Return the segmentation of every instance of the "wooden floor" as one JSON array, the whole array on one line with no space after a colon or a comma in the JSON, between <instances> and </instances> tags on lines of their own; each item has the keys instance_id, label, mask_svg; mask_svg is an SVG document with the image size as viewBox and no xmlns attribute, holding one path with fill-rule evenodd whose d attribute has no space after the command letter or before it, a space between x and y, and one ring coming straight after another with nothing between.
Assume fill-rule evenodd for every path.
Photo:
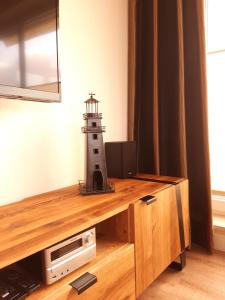
<instances>
[{"instance_id":1,"label":"wooden floor","mask_svg":"<svg viewBox=\"0 0 225 300\"><path fill-rule=\"evenodd\" d=\"M162 274L142 295L138 300L149 300L147 299L163 300L225 300L225 254L218 252L212 255L208 254L203 250L196 247L188 252L187 265L183 271L179 272L169 269Z\"/></svg>"}]
</instances>

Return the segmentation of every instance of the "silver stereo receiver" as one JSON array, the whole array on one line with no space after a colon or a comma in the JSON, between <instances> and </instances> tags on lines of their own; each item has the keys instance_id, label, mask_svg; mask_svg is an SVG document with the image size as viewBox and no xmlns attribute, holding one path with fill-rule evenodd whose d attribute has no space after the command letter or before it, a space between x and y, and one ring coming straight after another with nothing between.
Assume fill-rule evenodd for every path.
<instances>
[{"instance_id":1,"label":"silver stereo receiver","mask_svg":"<svg viewBox=\"0 0 225 300\"><path fill-rule=\"evenodd\" d=\"M95 228L91 228L86 231L71 237L61 242L43 250L42 256L43 262L43 267L45 282L47 284L51 284L87 263L96 257L96 237Z\"/></svg>"}]
</instances>

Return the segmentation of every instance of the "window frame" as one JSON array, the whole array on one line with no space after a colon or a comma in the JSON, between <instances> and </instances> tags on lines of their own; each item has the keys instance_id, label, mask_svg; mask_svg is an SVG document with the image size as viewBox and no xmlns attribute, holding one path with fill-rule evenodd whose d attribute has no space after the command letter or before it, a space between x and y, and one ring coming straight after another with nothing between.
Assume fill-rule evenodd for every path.
<instances>
[{"instance_id":1,"label":"window frame","mask_svg":"<svg viewBox=\"0 0 225 300\"><path fill-rule=\"evenodd\" d=\"M213 205L212 203L213 209L213 211L219 212L225 215L225 191L215 190L211 190L212 195L212 199ZM217 50L209 51L208 48L208 7L208 0L205 0L205 22L206 26L205 27L206 45L206 56L210 55L214 55L222 53L225 53L225 48L222 48ZM219 197L224 198L224 200L218 199Z\"/></svg>"}]
</instances>

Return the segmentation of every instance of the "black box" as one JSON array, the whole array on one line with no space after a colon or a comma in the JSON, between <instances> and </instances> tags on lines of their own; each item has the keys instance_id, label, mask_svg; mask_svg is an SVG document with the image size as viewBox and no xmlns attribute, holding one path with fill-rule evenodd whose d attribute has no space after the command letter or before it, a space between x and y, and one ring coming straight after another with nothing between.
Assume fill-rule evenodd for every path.
<instances>
[{"instance_id":1,"label":"black box","mask_svg":"<svg viewBox=\"0 0 225 300\"><path fill-rule=\"evenodd\" d=\"M136 142L132 141L125 141L123 142L106 142L105 145L106 162L107 166L107 173L109 177L124 178L126 178L134 176L137 172L137 159L136 146Z\"/></svg>"}]
</instances>

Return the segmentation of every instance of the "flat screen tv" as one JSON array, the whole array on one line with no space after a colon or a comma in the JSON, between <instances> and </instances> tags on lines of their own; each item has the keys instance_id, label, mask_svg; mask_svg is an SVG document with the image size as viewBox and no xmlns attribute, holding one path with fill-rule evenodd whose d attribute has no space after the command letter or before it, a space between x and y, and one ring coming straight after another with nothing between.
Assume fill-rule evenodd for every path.
<instances>
[{"instance_id":1,"label":"flat screen tv","mask_svg":"<svg viewBox=\"0 0 225 300\"><path fill-rule=\"evenodd\" d=\"M56 102L60 101L60 86L58 56L58 0L7 0L5 1L0 1L0 97L4 98L52 102Z\"/></svg>"}]
</instances>

